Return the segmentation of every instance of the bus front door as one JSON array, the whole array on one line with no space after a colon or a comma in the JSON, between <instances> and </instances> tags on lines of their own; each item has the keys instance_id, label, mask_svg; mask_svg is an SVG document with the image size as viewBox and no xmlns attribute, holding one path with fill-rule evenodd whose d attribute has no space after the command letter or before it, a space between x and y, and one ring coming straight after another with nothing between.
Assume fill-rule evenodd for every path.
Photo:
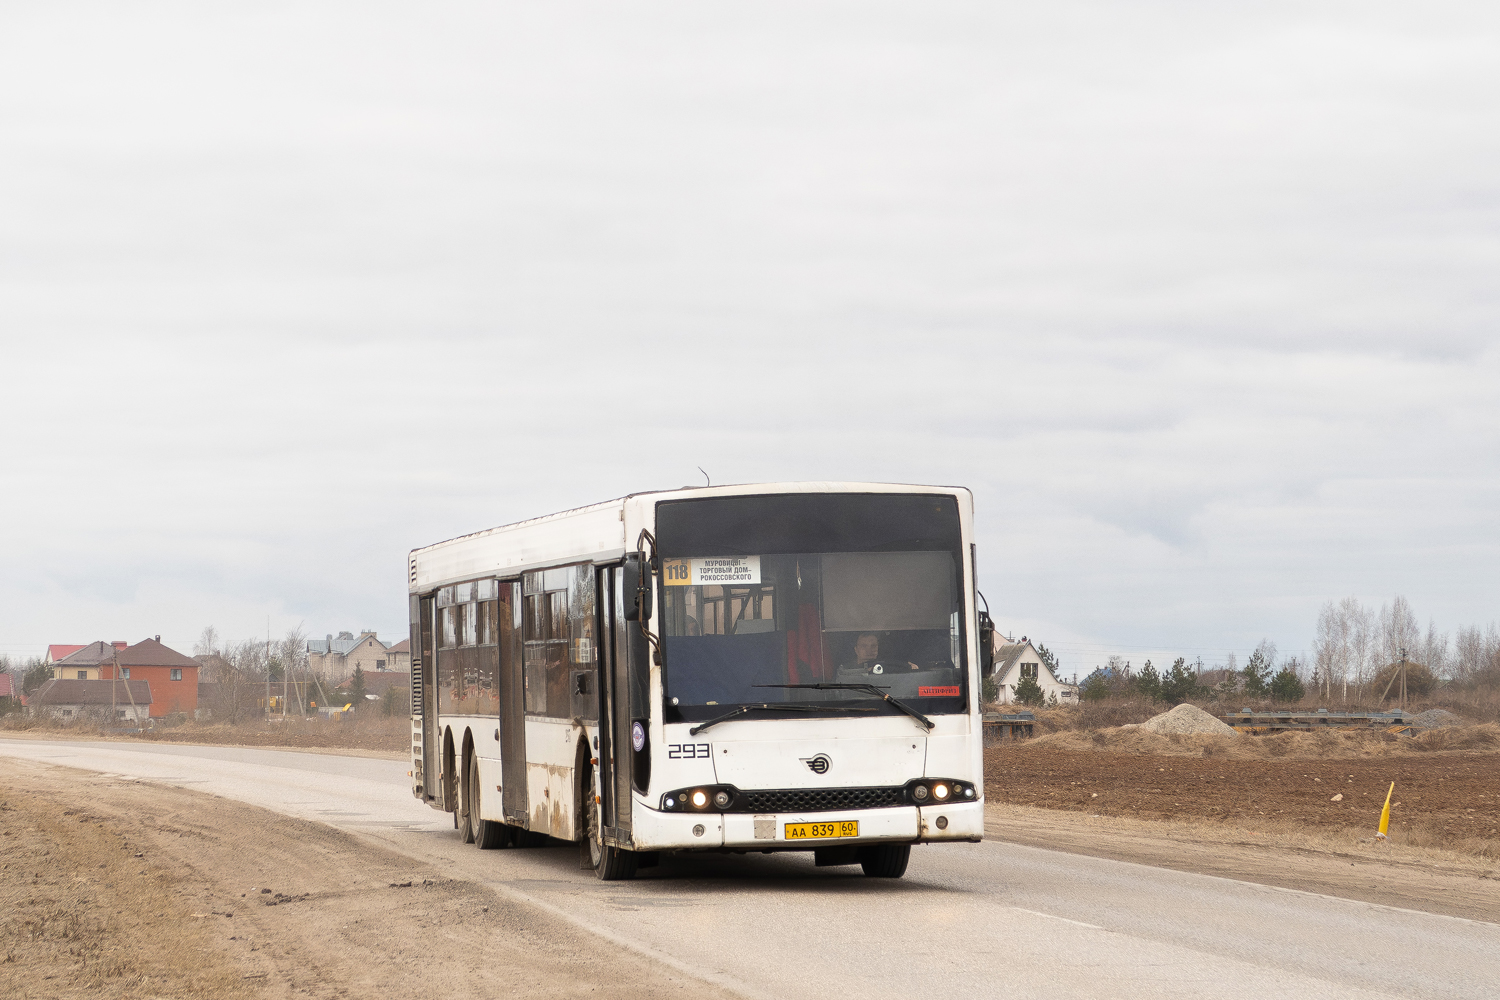
<instances>
[{"instance_id":1,"label":"bus front door","mask_svg":"<svg viewBox=\"0 0 1500 1000\"><path fill-rule=\"evenodd\" d=\"M499 586L499 624L500 658L499 691L501 754L501 806L506 823L529 828L524 702L522 601L520 581L502 581Z\"/></svg>"},{"instance_id":2,"label":"bus front door","mask_svg":"<svg viewBox=\"0 0 1500 1000\"><path fill-rule=\"evenodd\" d=\"M630 822L631 785L630 724L627 665L628 661L628 629L633 626L624 620L624 599L621 567L601 568L598 574L599 644L600 714L598 759L600 772L601 822L606 843L627 848L631 847Z\"/></svg>"}]
</instances>

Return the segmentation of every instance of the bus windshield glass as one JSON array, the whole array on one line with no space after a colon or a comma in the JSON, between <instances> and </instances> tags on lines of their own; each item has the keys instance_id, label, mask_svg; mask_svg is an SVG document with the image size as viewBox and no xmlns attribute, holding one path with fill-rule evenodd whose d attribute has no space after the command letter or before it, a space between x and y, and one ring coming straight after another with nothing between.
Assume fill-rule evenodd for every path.
<instances>
[{"instance_id":1,"label":"bus windshield glass","mask_svg":"<svg viewBox=\"0 0 1500 1000\"><path fill-rule=\"evenodd\" d=\"M785 494L663 502L657 516L667 720L699 722L742 704L779 703L830 707L830 715L854 706L884 706L869 690L809 688L815 684L874 685L926 715L960 713L967 707L965 614L962 593L962 549L957 501L952 496L892 494Z\"/></svg>"}]
</instances>

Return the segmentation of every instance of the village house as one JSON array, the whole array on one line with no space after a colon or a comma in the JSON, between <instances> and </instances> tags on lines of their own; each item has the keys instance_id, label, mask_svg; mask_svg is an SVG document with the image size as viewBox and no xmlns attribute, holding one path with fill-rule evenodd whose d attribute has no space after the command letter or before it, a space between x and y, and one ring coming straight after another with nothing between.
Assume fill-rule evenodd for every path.
<instances>
[{"instance_id":1,"label":"village house","mask_svg":"<svg viewBox=\"0 0 1500 1000\"><path fill-rule=\"evenodd\" d=\"M409 640L405 639L388 646L379 639L374 631L365 630L356 637L347 631L319 640L309 640L307 644L308 666L316 674L327 679L344 678L352 674L356 666L366 673L392 671L409 673L411 660Z\"/></svg>"},{"instance_id":2,"label":"village house","mask_svg":"<svg viewBox=\"0 0 1500 1000\"><path fill-rule=\"evenodd\" d=\"M1036 680L1047 703L1076 704L1078 700L1078 686L1064 682L1055 676L1026 636L1019 642L1008 642L997 633L993 675L997 685L999 704L1008 704L1015 701L1015 689L1025 677Z\"/></svg>"},{"instance_id":3,"label":"village house","mask_svg":"<svg viewBox=\"0 0 1500 1000\"><path fill-rule=\"evenodd\" d=\"M52 679L99 680L107 676L101 669L103 664L112 664L115 654L129 645L123 641L106 642L100 641L85 646L57 644L49 645L47 659L43 662L52 666Z\"/></svg>"},{"instance_id":4,"label":"village house","mask_svg":"<svg viewBox=\"0 0 1500 1000\"><path fill-rule=\"evenodd\" d=\"M65 722L98 718L140 722L152 715L152 696L150 684L144 680L82 680L74 678L53 678L44 682L29 701L33 715L47 715Z\"/></svg>"},{"instance_id":5,"label":"village house","mask_svg":"<svg viewBox=\"0 0 1500 1000\"><path fill-rule=\"evenodd\" d=\"M198 661L161 644L159 635L134 644L100 641L81 647L53 664L53 680L104 681L115 679L115 669L119 668L119 679L146 682L151 689L150 714L153 718L175 713L195 713L198 706Z\"/></svg>"}]
</instances>

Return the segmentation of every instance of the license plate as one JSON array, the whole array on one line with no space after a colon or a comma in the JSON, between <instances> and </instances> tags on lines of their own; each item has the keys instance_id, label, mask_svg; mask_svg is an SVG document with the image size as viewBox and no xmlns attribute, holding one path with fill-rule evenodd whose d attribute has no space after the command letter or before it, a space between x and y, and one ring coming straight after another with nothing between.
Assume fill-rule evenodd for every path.
<instances>
[{"instance_id":1,"label":"license plate","mask_svg":"<svg viewBox=\"0 0 1500 1000\"><path fill-rule=\"evenodd\" d=\"M795 823L785 824L784 835L786 840L847 838L859 836L858 821L837 821L833 822Z\"/></svg>"}]
</instances>

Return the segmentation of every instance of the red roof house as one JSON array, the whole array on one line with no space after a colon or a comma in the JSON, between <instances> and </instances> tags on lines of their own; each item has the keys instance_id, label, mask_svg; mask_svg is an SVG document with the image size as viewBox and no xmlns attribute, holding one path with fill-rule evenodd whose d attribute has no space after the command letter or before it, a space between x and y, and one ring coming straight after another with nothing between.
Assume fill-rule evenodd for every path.
<instances>
[{"instance_id":1,"label":"red roof house","mask_svg":"<svg viewBox=\"0 0 1500 1000\"><path fill-rule=\"evenodd\" d=\"M113 678L114 663L118 663L122 677L131 681L143 680L149 683L151 693L150 716L160 717L177 712L194 713L197 708L199 662L165 646L157 635L120 650L110 663L101 664L103 680Z\"/></svg>"}]
</instances>

